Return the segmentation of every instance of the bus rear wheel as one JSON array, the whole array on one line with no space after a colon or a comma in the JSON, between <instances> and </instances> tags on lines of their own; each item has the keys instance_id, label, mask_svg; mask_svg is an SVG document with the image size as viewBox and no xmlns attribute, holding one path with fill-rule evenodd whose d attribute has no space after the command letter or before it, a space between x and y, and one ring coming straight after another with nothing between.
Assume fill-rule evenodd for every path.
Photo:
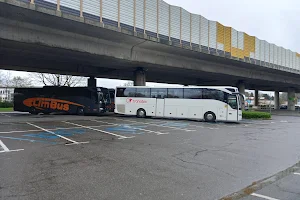
<instances>
[{"instance_id":1,"label":"bus rear wheel","mask_svg":"<svg viewBox=\"0 0 300 200\"><path fill-rule=\"evenodd\" d=\"M146 111L143 109L138 109L137 112L137 117L140 118L145 118L146 116Z\"/></svg>"},{"instance_id":2,"label":"bus rear wheel","mask_svg":"<svg viewBox=\"0 0 300 200\"><path fill-rule=\"evenodd\" d=\"M215 122L216 120L216 115L212 112L206 112L204 116L205 121L208 122Z\"/></svg>"}]
</instances>

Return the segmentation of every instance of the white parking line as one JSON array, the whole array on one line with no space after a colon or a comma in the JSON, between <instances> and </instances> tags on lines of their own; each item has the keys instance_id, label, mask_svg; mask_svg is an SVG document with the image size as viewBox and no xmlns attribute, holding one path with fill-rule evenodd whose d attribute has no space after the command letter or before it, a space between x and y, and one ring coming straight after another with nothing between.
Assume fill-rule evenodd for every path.
<instances>
[{"instance_id":1,"label":"white parking line","mask_svg":"<svg viewBox=\"0 0 300 200\"><path fill-rule=\"evenodd\" d=\"M64 136L57 134L52 131L48 130L34 124L27 122L27 124L37 128L44 131L54 135L70 142L72 143L70 144L66 144L66 145L81 144L90 143L88 142L78 142L70 139Z\"/></svg>"},{"instance_id":2,"label":"white parking line","mask_svg":"<svg viewBox=\"0 0 300 200\"><path fill-rule=\"evenodd\" d=\"M34 129L35 130L30 130L14 131L8 131L0 132L0 134L4 134L17 133L22 133L35 132L39 132L42 130L38 130ZM65 127L67 128L62 127L60 128L59 126L58 128L48 129L46 129L50 131L61 130L67 130L78 129L82 129L82 127ZM95 127L110 126L114 126L112 125L99 125L97 126L91 126L89 127L93 127L97 128Z\"/></svg>"},{"instance_id":3,"label":"white parking line","mask_svg":"<svg viewBox=\"0 0 300 200\"><path fill-rule=\"evenodd\" d=\"M300 175L300 173L294 173L294 175Z\"/></svg>"},{"instance_id":4,"label":"white parking line","mask_svg":"<svg viewBox=\"0 0 300 200\"><path fill-rule=\"evenodd\" d=\"M263 195L258 194L254 193L253 193L250 195L264 199L271 200L280 200L278 199L277 199Z\"/></svg>"},{"instance_id":5,"label":"white parking line","mask_svg":"<svg viewBox=\"0 0 300 200\"><path fill-rule=\"evenodd\" d=\"M0 144L4 151L9 151L9 150L5 144L0 140Z\"/></svg>"},{"instance_id":6,"label":"white parking line","mask_svg":"<svg viewBox=\"0 0 300 200\"><path fill-rule=\"evenodd\" d=\"M10 117L8 118L12 117L6 114L2 113L0 114L6 117Z\"/></svg>"},{"instance_id":7,"label":"white parking line","mask_svg":"<svg viewBox=\"0 0 300 200\"><path fill-rule=\"evenodd\" d=\"M188 125L191 126L201 128L206 128L212 130L218 130L219 128L203 127L205 126L195 125Z\"/></svg>"},{"instance_id":8,"label":"white parking line","mask_svg":"<svg viewBox=\"0 0 300 200\"><path fill-rule=\"evenodd\" d=\"M0 151L0 153L5 153L12 152L23 151L24 149L9 150L9 149L0 139L0 146L2 147L3 151Z\"/></svg>"},{"instance_id":9,"label":"white parking line","mask_svg":"<svg viewBox=\"0 0 300 200\"><path fill-rule=\"evenodd\" d=\"M73 123L65 121L63 122L65 123L81 127L87 129L93 130L99 132L100 132L111 135L118 137L120 137L117 139L127 139L132 138L135 136L128 137L120 135L105 131L93 128L88 126L85 126L78 124Z\"/></svg>"},{"instance_id":10,"label":"white parking line","mask_svg":"<svg viewBox=\"0 0 300 200\"><path fill-rule=\"evenodd\" d=\"M120 119L118 118L119 120L124 121L135 123L145 124L148 125L160 127L164 127L177 130L185 131L188 132L195 131L197 130L184 129L175 127L167 126L156 124L144 122L140 122L131 120Z\"/></svg>"},{"instance_id":11,"label":"white parking line","mask_svg":"<svg viewBox=\"0 0 300 200\"><path fill-rule=\"evenodd\" d=\"M129 124L130 128L137 130L139 130L147 132L154 133L158 135L165 135L170 133L165 133L149 130L136 127L131 127ZM121 124L117 124L106 122L95 120L91 120L91 121L103 123L111 125L119 126Z\"/></svg>"}]
</instances>

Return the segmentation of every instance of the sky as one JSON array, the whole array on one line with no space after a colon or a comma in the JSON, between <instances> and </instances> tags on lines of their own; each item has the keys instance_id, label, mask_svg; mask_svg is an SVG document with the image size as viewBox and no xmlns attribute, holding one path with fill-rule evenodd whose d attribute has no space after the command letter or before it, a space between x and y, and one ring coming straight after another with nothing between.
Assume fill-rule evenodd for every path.
<instances>
[{"instance_id":1,"label":"sky","mask_svg":"<svg viewBox=\"0 0 300 200\"><path fill-rule=\"evenodd\" d=\"M299 15L300 11L300 1L298 0L242 0L169 0L165 0L167 3L181 7L192 13L201 15L207 19L217 21L226 26L230 26L239 31L243 31L250 35L258 37L259 39L267 41L291 50L300 53L300 19Z\"/></svg>"},{"instance_id":2,"label":"sky","mask_svg":"<svg viewBox=\"0 0 300 200\"><path fill-rule=\"evenodd\" d=\"M299 15L300 11L300 0L250 0L252 1L244 0L177 0L165 0L168 4L176 5L181 7L192 13L202 15L208 19L217 21L226 26L230 26L239 31L247 32L247 34L255 36L262 40L266 40L267 41L291 50L300 53L300 19ZM128 81L104 79L97 79L97 86L109 87L112 88L123 84ZM23 72L12 72L12 75L27 76L27 74ZM151 86L156 84L150 83Z\"/></svg>"}]
</instances>

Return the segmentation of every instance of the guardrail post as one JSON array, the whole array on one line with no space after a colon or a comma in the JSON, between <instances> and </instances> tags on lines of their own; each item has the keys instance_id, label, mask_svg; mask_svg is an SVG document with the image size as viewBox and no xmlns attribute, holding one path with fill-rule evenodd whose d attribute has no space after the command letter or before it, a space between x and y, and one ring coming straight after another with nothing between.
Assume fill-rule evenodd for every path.
<instances>
[{"instance_id":1,"label":"guardrail post","mask_svg":"<svg viewBox=\"0 0 300 200\"><path fill-rule=\"evenodd\" d=\"M57 0L57 11L60 11L60 0Z\"/></svg>"},{"instance_id":2,"label":"guardrail post","mask_svg":"<svg viewBox=\"0 0 300 200\"><path fill-rule=\"evenodd\" d=\"M103 27L104 27L103 20L103 16L102 18L103 14L103 6L102 8L103 4L102 0L100 0L100 26Z\"/></svg>"},{"instance_id":3,"label":"guardrail post","mask_svg":"<svg viewBox=\"0 0 300 200\"><path fill-rule=\"evenodd\" d=\"M83 17L83 0L80 0L80 17Z\"/></svg>"}]
</instances>

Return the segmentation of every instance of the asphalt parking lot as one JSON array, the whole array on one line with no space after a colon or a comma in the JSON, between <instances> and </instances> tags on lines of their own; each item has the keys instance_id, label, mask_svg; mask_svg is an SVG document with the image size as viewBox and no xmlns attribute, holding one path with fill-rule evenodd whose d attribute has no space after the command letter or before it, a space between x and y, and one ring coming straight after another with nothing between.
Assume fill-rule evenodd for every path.
<instances>
[{"instance_id":1,"label":"asphalt parking lot","mask_svg":"<svg viewBox=\"0 0 300 200\"><path fill-rule=\"evenodd\" d=\"M244 121L238 124L230 123L206 123L197 121L149 118L145 119L110 115L106 116L31 115L16 113L0 113L0 199L131 199L193 199L214 200L239 191L257 181L275 174L290 167L300 160L300 150L299 117L275 116L272 120L264 121ZM252 194L257 194L276 199L298 199L300 176L292 173L257 191L252 192L244 200L265 199ZM284 196L272 191L276 190L276 185L280 185L288 193Z\"/></svg>"}]
</instances>

